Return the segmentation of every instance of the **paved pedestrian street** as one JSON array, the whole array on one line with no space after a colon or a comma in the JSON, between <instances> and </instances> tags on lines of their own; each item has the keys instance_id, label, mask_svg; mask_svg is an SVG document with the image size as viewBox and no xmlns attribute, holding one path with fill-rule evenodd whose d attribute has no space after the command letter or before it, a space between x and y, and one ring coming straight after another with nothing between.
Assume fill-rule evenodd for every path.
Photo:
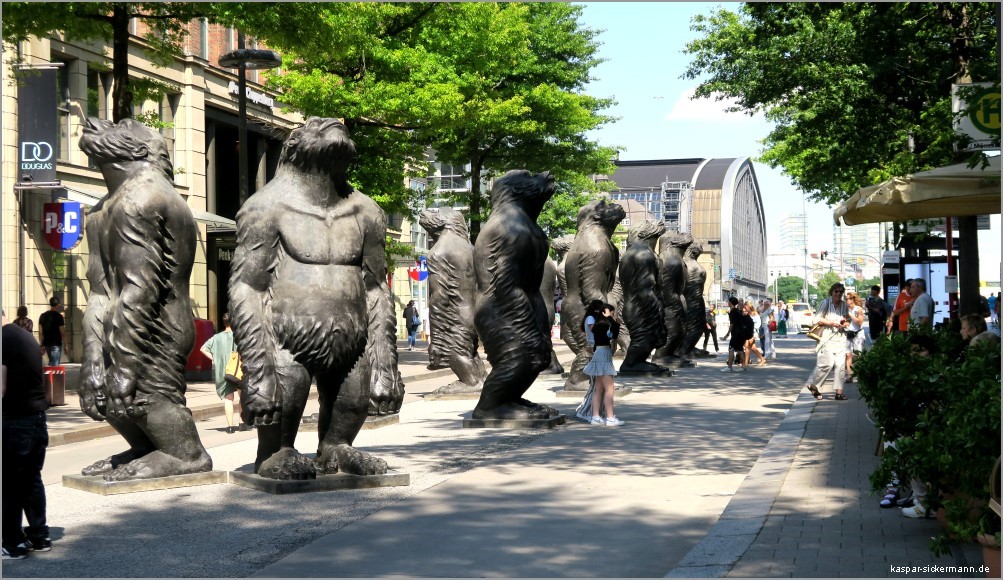
<instances>
[{"instance_id":1,"label":"paved pedestrian street","mask_svg":"<svg viewBox=\"0 0 1003 580\"><path fill-rule=\"evenodd\" d=\"M894 573L892 566L981 566L979 547L960 547L949 557L933 558L926 545L939 528L934 520L907 520L894 509L882 511L868 492L877 434L853 385L848 386L849 401L832 401L830 386L822 389L827 399L817 403L801 386L815 360L811 342L802 337L777 341L779 360L743 373L720 373L724 358L703 361L668 378L617 378L634 392L616 402L616 414L627 422L623 427L590 426L573 418L578 398L558 396L564 379L543 374L525 396L568 413L569 422L552 430L464 429L461 421L475 401L426 401L420 396L453 380L449 371L427 371L424 351L400 353L408 393L397 424L360 432L356 446L386 459L392 469L410 474L410 486L276 496L228 484L104 496L62 487L60 477L123 448L120 437L99 434L101 426L80 414L74 394L50 413L53 438L44 473L54 549L2 565L4 577L371 577L396 576L475 577L830 577L983 576L977 573ZM221 403L207 384L190 384L189 402L216 469L235 470L252 462L256 445L253 431L226 435ZM296 447L309 454L316 450L316 432L301 432ZM558 355L567 364L572 353L559 344Z\"/></svg>"}]
</instances>

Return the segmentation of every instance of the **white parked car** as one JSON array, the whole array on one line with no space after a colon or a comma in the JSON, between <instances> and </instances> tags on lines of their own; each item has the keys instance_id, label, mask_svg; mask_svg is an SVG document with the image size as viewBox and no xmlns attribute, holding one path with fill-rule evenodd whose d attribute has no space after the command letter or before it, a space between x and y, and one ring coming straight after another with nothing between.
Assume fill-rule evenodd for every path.
<instances>
[{"instance_id":1,"label":"white parked car","mask_svg":"<svg viewBox=\"0 0 1003 580\"><path fill-rule=\"evenodd\" d=\"M790 319L788 322L788 332L793 333L805 332L810 329L813 323L814 313L810 305L806 303L796 302L788 303L788 308L790 315Z\"/></svg>"}]
</instances>

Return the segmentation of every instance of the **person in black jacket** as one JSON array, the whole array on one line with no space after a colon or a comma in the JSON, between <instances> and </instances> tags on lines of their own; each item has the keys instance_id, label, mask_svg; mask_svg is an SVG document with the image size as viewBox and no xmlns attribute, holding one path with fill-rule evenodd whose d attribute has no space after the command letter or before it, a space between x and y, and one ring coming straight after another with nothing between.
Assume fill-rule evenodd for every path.
<instances>
[{"instance_id":1,"label":"person in black jacket","mask_svg":"<svg viewBox=\"0 0 1003 580\"><path fill-rule=\"evenodd\" d=\"M38 344L30 333L12 323L8 324L4 314L2 330L2 431L3 441L2 470L2 560L24 559L30 551L50 551L51 545L46 518L46 497L41 475L48 439L45 411L48 407L43 381L42 358ZM27 528L22 529L22 514L27 520Z\"/></svg>"},{"instance_id":2,"label":"person in black jacket","mask_svg":"<svg viewBox=\"0 0 1003 580\"><path fill-rule=\"evenodd\" d=\"M421 320L416 306L413 300L410 300L404 310L403 315L408 336L408 350L413 352L416 342L416 334L417 330L421 325Z\"/></svg>"},{"instance_id":3,"label":"person in black jacket","mask_svg":"<svg viewBox=\"0 0 1003 580\"><path fill-rule=\"evenodd\" d=\"M613 403L614 397L614 377L616 373L612 360L612 352L611 345L616 343L620 330L620 326L615 319L615 307L610 304L603 304L601 316L592 327L592 332L595 342L595 351L590 361L583 372L593 378L595 384L592 397L592 412L591 425L622 426L625 422L617 418L614 413ZM606 414L605 420L600 414L603 410Z\"/></svg>"},{"instance_id":4,"label":"person in black jacket","mask_svg":"<svg viewBox=\"0 0 1003 580\"><path fill-rule=\"evenodd\" d=\"M727 365L721 372L740 372L745 371L748 363L745 346L747 339L746 334L743 308L739 306L740 302L737 297L732 296L727 300L731 306L728 314L729 320L729 329L723 338L729 340L729 347ZM736 368L733 366L736 362L740 365ZM736 354L739 360L736 360Z\"/></svg>"}]
</instances>

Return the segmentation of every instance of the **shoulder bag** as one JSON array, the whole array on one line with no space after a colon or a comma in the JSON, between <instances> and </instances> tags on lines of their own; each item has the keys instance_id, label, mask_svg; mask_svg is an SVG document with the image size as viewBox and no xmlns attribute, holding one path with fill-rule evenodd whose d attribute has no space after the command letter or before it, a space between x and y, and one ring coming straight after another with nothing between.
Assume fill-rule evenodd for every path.
<instances>
[{"instance_id":1,"label":"shoulder bag","mask_svg":"<svg viewBox=\"0 0 1003 580\"><path fill-rule=\"evenodd\" d=\"M242 365L242 358L238 352L231 352L225 368L224 380L230 383L239 384L242 380L244 375Z\"/></svg>"},{"instance_id":2,"label":"shoulder bag","mask_svg":"<svg viewBox=\"0 0 1003 580\"><path fill-rule=\"evenodd\" d=\"M823 328L820 321L812 325L808 332L807 332L806 336L816 342L821 342L823 332ZM825 311L822 315L823 318L828 311L829 307L832 303L827 300L825 303Z\"/></svg>"}]
</instances>

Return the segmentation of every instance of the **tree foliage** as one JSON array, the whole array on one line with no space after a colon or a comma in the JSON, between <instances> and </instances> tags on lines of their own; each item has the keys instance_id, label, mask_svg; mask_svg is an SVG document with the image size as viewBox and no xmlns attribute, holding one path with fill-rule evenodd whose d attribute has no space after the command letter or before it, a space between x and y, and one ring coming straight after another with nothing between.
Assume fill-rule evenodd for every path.
<instances>
[{"instance_id":1,"label":"tree foliage","mask_svg":"<svg viewBox=\"0 0 1003 580\"><path fill-rule=\"evenodd\" d=\"M155 64L165 65L182 53L183 42L187 33L186 25L191 20L211 13L207 4L184 2L155 2L137 3L115 2L78 2L56 3L28 2L4 2L2 40L7 44L22 41L32 36L44 36L61 31L69 41L103 40L112 42L113 54L113 118L115 122L131 116L134 97L128 73L129 20L135 17L147 24L151 29L144 39L149 47L148 54Z\"/></svg>"},{"instance_id":2,"label":"tree foliage","mask_svg":"<svg viewBox=\"0 0 1003 580\"><path fill-rule=\"evenodd\" d=\"M951 84L962 79L999 83L997 3L906 2L784 3L743 3L737 12L722 8L695 18L692 27L701 37L689 43L684 51L694 57L683 76L701 80L695 96L736 99L735 110L752 114L760 111L776 126L764 140L763 162L782 169L811 199L832 204L847 198L859 188L891 177L959 161L954 146L959 140L952 128Z\"/></svg>"},{"instance_id":3,"label":"tree foliage","mask_svg":"<svg viewBox=\"0 0 1003 580\"><path fill-rule=\"evenodd\" d=\"M431 147L440 161L471 165L472 187L468 200L473 238L484 215L486 202L478 177L483 169L488 177L514 168L553 172L557 181L580 189L589 174L612 172L613 151L586 140L584 133L612 120L600 113L613 102L583 94L591 69L598 63L596 33L579 25L580 7L560 3L284 3L280 6L250 2L219 5L223 20L240 27L284 53L284 73L270 76L270 85L283 91L283 101L306 114L345 118L361 155L352 178L389 212L410 214L406 176L425 176L424 152Z\"/></svg>"},{"instance_id":4,"label":"tree foliage","mask_svg":"<svg viewBox=\"0 0 1003 580\"><path fill-rule=\"evenodd\" d=\"M780 276L776 281L776 289L779 300L786 302L797 302L801 301L804 284L804 279L796 276Z\"/></svg>"}]
</instances>

